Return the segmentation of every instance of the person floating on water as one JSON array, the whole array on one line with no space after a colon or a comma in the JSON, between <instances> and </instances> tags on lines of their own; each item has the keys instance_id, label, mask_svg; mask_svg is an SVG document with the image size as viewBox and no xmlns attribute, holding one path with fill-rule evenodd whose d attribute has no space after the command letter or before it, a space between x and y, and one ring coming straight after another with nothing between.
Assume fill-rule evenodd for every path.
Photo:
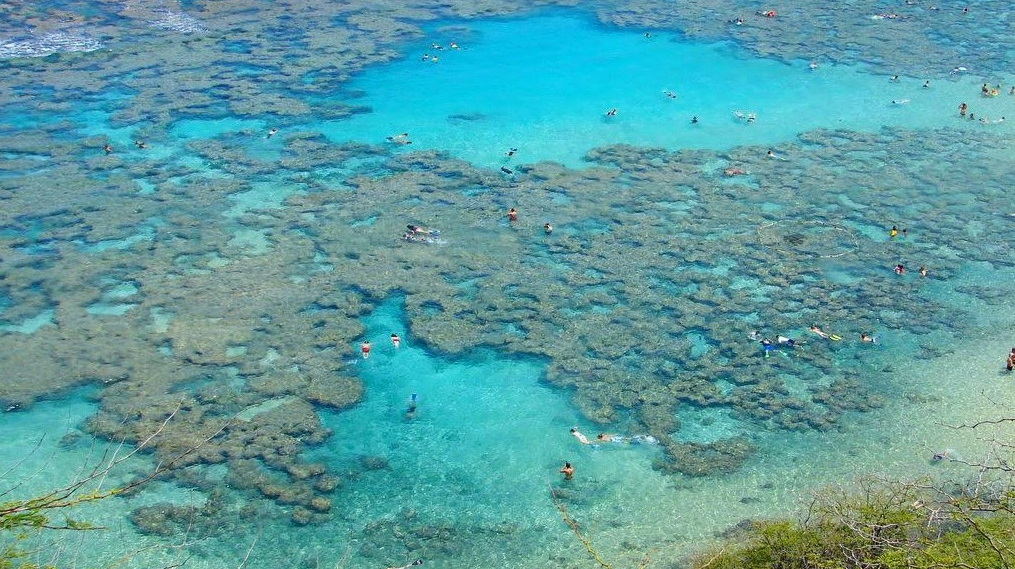
<instances>
[{"instance_id":1,"label":"person floating on water","mask_svg":"<svg viewBox=\"0 0 1015 569\"><path fill-rule=\"evenodd\" d=\"M405 419L414 419L416 415L417 407L417 393L412 393L405 414Z\"/></svg>"},{"instance_id":2,"label":"person floating on water","mask_svg":"<svg viewBox=\"0 0 1015 569\"><path fill-rule=\"evenodd\" d=\"M399 349L401 340L400 338L397 334L393 333L390 336L390 340L392 344L395 349Z\"/></svg>"},{"instance_id":3,"label":"person floating on water","mask_svg":"<svg viewBox=\"0 0 1015 569\"><path fill-rule=\"evenodd\" d=\"M780 335L777 338L777 344L784 344L792 348L795 348L799 342L795 339Z\"/></svg>"},{"instance_id":4,"label":"person floating on water","mask_svg":"<svg viewBox=\"0 0 1015 569\"><path fill-rule=\"evenodd\" d=\"M390 567L386 569L407 569L411 567L421 565L424 563L422 559L416 559L410 563L402 566L394 567Z\"/></svg>"},{"instance_id":5,"label":"person floating on water","mask_svg":"<svg viewBox=\"0 0 1015 569\"><path fill-rule=\"evenodd\" d=\"M570 434L576 438L581 444L585 445L590 444L589 440L587 438L584 434L579 431L577 427L572 427L570 430Z\"/></svg>"},{"instance_id":6,"label":"person floating on water","mask_svg":"<svg viewBox=\"0 0 1015 569\"><path fill-rule=\"evenodd\" d=\"M372 347L370 341L366 341L360 344L360 349L363 360L369 358L370 352Z\"/></svg>"},{"instance_id":7,"label":"person floating on water","mask_svg":"<svg viewBox=\"0 0 1015 569\"><path fill-rule=\"evenodd\" d=\"M574 469L570 463L571 462L565 462L563 467L558 471L564 475L564 480L572 480L574 472Z\"/></svg>"},{"instance_id":8,"label":"person floating on water","mask_svg":"<svg viewBox=\"0 0 1015 569\"><path fill-rule=\"evenodd\" d=\"M835 334L828 333L822 330L816 325L812 325L809 329L811 332L825 339L834 340L841 340L841 337Z\"/></svg>"},{"instance_id":9,"label":"person floating on water","mask_svg":"<svg viewBox=\"0 0 1015 569\"><path fill-rule=\"evenodd\" d=\"M760 342L762 346L763 352L765 358L769 358L771 353L775 348L771 341L767 338L763 338Z\"/></svg>"},{"instance_id":10,"label":"person floating on water","mask_svg":"<svg viewBox=\"0 0 1015 569\"><path fill-rule=\"evenodd\" d=\"M417 225L409 224L407 227L408 231L416 235L427 235L436 234L436 232Z\"/></svg>"},{"instance_id":11,"label":"person floating on water","mask_svg":"<svg viewBox=\"0 0 1015 569\"><path fill-rule=\"evenodd\" d=\"M413 143L409 139L409 134L405 132L402 133L386 137L386 140L393 144L406 145Z\"/></svg>"}]
</instances>

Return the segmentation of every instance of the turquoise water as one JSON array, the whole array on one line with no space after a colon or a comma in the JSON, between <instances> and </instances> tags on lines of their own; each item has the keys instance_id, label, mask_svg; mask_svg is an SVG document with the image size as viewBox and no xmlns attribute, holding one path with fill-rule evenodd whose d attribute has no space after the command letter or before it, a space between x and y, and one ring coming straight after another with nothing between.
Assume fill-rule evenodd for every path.
<instances>
[{"instance_id":1,"label":"turquoise water","mask_svg":"<svg viewBox=\"0 0 1015 569\"><path fill-rule=\"evenodd\" d=\"M72 26L43 3L14 19L38 32L0 31L1 95L12 102L0 116L0 385L3 485L24 496L70 480L104 451L143 440L174 415L147 451L109 475L109 484L121 483L185 448L200 444L186 468L131 495L94 505L80 514L111 528L94 538L40 536L38 560L55 550L66 564L128 556L151 566L182 560L200 567L392 567L420 558L433 567L573 567L593 564L559 515L563 506L615 566L635 566L650 551L654 566L680 566L686 556L741 520L790 513L817 487L863 475L963 477L963 465L926 460L941 449L988 457L989 438L1010 439L1006 424L983 435L949 427L992 417L1014 401L1002 365L1015 325L1010 315L1012 138L1011 62L955 48L983 31L947 15L890 33L923 49L904 56L881 33L902 23L841 20L841 36L805 42L781 20L682 25L604 3L597 15L565 8L532 13L476 14L471 6L408 6L392 15L358 5L267 5L134 2L127 6L88 5ZM651 435L659 444L581 444L568 429L586 434ZM440 228L439 244L401 242L406 223ZM750 331L802 341L764 358ZM814 323L844 339L826 342L807 331ZM983 82L1002 86L997 97L980 96ZM577 470L569 482L558 471L566 460ZM938 26L939 40L925 38L920 26ZM368 360L358 354L364 339L374 345ZM959 118L959 101L980 119ZM876 345L858 342L860 332L878 336ZM387 141L405 131L412 145Z\"/></svg>"}]
</instances>

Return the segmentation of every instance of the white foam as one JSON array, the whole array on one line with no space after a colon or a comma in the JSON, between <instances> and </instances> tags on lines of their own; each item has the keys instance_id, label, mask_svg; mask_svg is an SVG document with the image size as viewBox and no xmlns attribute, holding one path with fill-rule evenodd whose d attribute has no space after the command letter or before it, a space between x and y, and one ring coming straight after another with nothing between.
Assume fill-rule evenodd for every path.
<instances>
[{"instance_id":1,"label":"white foam","mask_svg":"<svg viewBox=\"0 0 1015 569\"><path fill-rule=\"evenodd\" d=\"M39 36L35 36L25 39L9 39L0 41L0 59L5 59L31 57L42 57L60 52L87 52L94 51L103 47L102 43L82 33L75 31L54 31Z\"/></svg>"},{"instance_id":2,"label":"white foam","mask_svg":"<svg viewBox=\"0 0 1015 569\"><path fill-rule=\"evenodd\" d=\"M155 20L148 20L148 25L152 27L182 33L190 33L201 32L206 30L199 20L188 14L166 10L161 13L161 17Z\"/></svg>"}]
</instances>

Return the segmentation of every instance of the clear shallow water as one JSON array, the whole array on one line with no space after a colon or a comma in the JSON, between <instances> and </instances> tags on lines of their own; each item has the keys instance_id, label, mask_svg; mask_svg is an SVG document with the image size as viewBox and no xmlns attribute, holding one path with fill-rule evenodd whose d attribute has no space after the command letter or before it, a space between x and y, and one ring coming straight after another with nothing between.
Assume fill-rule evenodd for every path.
<instances>
[{"instance_id":1,"label":"clear shallow water","mask_svg":"<svg viewBox=\"0 0 1015 569\"><path fill-rule=\"evenodd\" d=\"M121 162L67 185L82 207L59 200L78 216L97 206L114 212L83 224L52 213L44 191L23 219L47 218L46 231L23 231L24 245L44 269L65 242L107 264L93 273L44 274L60 292L37 302L22 294L4 305L6 353L31 349L33 334L86 328L79 339L85 347L90 336L112 337L136 350L158 348L128 372L157 386L131 406L153 405L165 389L154 372L198 362L183 385L223 384L241 390L299 345L327 343L283 316L312 304L299 289L316 287L315 273L339 274L359 286L425 276L437 256L473 252L460 260L481 275L466 281L447 268L460 310L496 310L498 304L546 305L496 281L498 271L521 270L553 291L566 278L569 319L628 319L623 331L649 345L670 317L629 311L639 294L618 295L605 266L575 279L558 247L575 238L596 254L623 229L664 219L690 243L705 199L700 188L677 192L660 210L637 195L619 195L609 209L590 212L581 203L599 198L567 184L547 202L522 209L561 220L553 240L520 246L506 223L456 233L489 194L516 195L486 179L461 192L481 199L432 208L419 196L399 198L371 194L333 222L322 207L295 205L285 198L316 199L321 192L351 192L356 173L391 175L380 152L309 161L285 140L294 133L322 131L331 140L382 144L385 136L409 130L414 144L394 151L438 149L483 166L556 160L573 166L592 147L610 143L720 149L743 161L814 127L959 126L958 134L1004 136L1011 124L983 125L954 118L956 100L967 100L975 113L1009 114L1013 98L978 99L979 78L936 79L926 92L914 76L897 83L853 67L751 60L727 45L680 44L664 33L619 32L578 19L544 18L469 23L466 30L435 32L405 47L406 59L370 69L342 91L306 98L312 104L338 101L357 88L373 112L342 121L322 116L288 118L199 106L155 129L146 121L112 120L126 99L96 99L84 107L33 108L37 121L15 116L2 122L27 132L65 118L76 126L53 137L107 136ZM849 338L829 345L806 335L808 309L776 331L761 317L745 324L809 339L802 352L773 356L788 396L803 398L844 370L859 374L887 407L848 417L826 432L781 430L717 407L677 404L675 440L705 443L745 434L760 448L734 474L696 478L662 474L651 466L663 455L660 447L581 447L566 431L635 433L640 429L634 412L620 411L602 428L582 417L593 391L549 386L547 359L471 350L454 357L419 342L435 325L417 310L407 322L398 298L350 300L338 286L313 302L366 303L361 327L344 327L320 351L364 383L363 401L348 410L317 411L332 437L304 451L340 478L328 520L302 528L291 523L292 504L266 506L258 495L239 491L223 508L223 530L193 540L191 565L236 566L253 542L250 566L390 566L423 556L432 567L564 567L585 555L560 520L549 495L556 490L612 560L636 561L651 548L661 566L744 518L782 513L794 507L813 486L876 471L905 475L954 472L954 464L930 465L925 457L945 447L975 457L983 445L943 425L974 421L993 411L985 402L1011 399L997 368L1012 324L996 300L1009 292L1010 253L994 213L977 210L974 196L924 187L883 217L922 220L909 241L890 243L875 215L848 220L856 233L821 231L837 217L880 204L842 185L841 210L821 200L807 182L790 179L788 196L750 179L765 195L736 194L737 179L715 184L776 217L791 216L760 238L763 247L779 247L794 227L826 236L814 246L823 275L855 295L854 283L889 288L872 267L836 257L859 247L886 247L885 270L900 257L910 266L936 258L942 278L902 280L895 293L941 304L927 307L942 330L919 336L897 323L911 316L894 304L855 316L840 311L825 326ZM727 281L731 291L748 291L759 308L817 283L807 272L778 287L759 276L738 276L756 252L737 244L714 258L680 259L660 283L678 299ZM95 514L118 528L111 541L81 545L111 555L116 543L138 539L122 512L153 503L200 504L224 484L220 465L193 469L208 478L190 487L163 485ZM56 423L77 429L96 408L76 396L4 416L5 456L20 459L35 426ZM761 355L743 334L716 339L693 328L650 348L707 362L734 344L744 360ZM406 221L439 218L451 243L444 249L376 247L379 233L392 241ZM872 170L862 183L875 186L879 165L858 152L850 160L833 154L813 156L811 176L835 183L855 170ZM969 227L947 235L974 241L999 262L948 263L966 244L942 242L929 229L939 217L949 225L963 206ZM223 345L177 332L203 322L188 307L266 334L268 346L226 328L202 327L195 336L231 336ZM961 170L967 165L948 161L947 145L936 152L884 154L882 160ZM1011 170L1010 157L999 151L994 173L970 168L963 182L986 193ZM708 239L759 231L757 218L736 210ZM501 324L518 341L553 314L534 309ZM644 190L656 172L621 158L629 186ZM646 373L638 351L617 351L632 386ZM239 414L246 419L290 400L286 396L261 395ZM417 60L432 40L462 45L436 63ZM100 144L49 160L72 163L101 161ZM297 207L304 211L297 222L263 228L254 223ZM638 257L637 235L623 245L637 274L659 262ZM362 256L383 267L391 257L411 268L406 274L347 263ZM174 252L171 262L130 269L163 244ZM877 332L882 344L871 348L848 340L861 329ZM320 219L354 228L334 245ZM54 447L50 465L74 465L80 455ZM565 485L556 471L564 459L577 465L576 481ZM366 336L376 347L369 361L356 359L356 343ZM830 361L823 376L804 372L814 354ZM419 395L418 417L406 421L403 411L412 392ZM77 304L100 326L89 328L67 309ZM723 313L721 302L708 316L721 323L742 317ZM737 122L733 109L758 113L757 123ZM26 187L37 191L40 172L26 167ZM14 280L38 278L37 266L22 266ZM398 353L386 341L392 330L406 338ZM142 206L144 225L130 216L124 202ZM15 237L28 222L19 217L2 234ZM75 373L87 347L62 362ZM315 245L294 255L292 234ZM130 148L141 136L153 142L149 153ZM296 91L270 83L264 90L291 97ZM732 377L714 382L723 391L736 392ZM576 339L565 326L551 342ZM700 175L728 163L718 155ZM647 189L677 184L662 176ZM84 372L100 378L107 368L92 366ZM620 112L609 122L601 114L613 106ZM511 146L520 150L510 162L502 154ZM262 306L249 321L244 306ZM104 180L109 194L90 191ZM51 374L36 361L38 378ZM811 199L825 211L803 207Z\"/></svg>"},{"instance_id":2,"label":"clear shallow water","mask_svg":"<svg viewBox=\"0 0 1015 569\"><path fill-rule=\"evenodd\" d=\"M365 93L357 102L373 111L346 121L318 126L334 141L360 140L380 142L388 136L408 131L413 149L437 149L484 166L551 160L576 167L591 148L619 143L675 149L692 148L724 149L741 145L772 145L795 138L799 132L820 128L876 131L883 126L929 127L954 125L957 103L966 100L994 119L1015 113L1010 99L974 100L980 84L978 78L961 75L923 87L924 78L903 77L897 83L857 66L825 65L811 71L806 60L789 63L747 57L733 45L688 43L668 34L611 33L606 28L578 18L544 17L520 21L482 22L438 27L402 60L358 75L348 87ZM734 117L734 111L757 116L755 123ZM511 161L504 155L511 147L519 150ZM617 109L616 117L603 116L609 109Z\"/></svg>"}]
</instances>

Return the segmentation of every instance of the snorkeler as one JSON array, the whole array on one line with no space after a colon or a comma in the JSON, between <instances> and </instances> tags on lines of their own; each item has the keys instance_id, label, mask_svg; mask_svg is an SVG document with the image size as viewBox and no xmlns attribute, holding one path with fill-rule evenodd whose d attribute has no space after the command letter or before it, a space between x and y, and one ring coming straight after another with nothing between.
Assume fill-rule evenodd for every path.
<instances>
[{"instance_id":1,"label":"snorkeler","mask_svg":"<svg viewBox=\"0 0 1015 569\"><path fill-rule=\"evenodd\" d=\"M513 171L510 169L506 167L503 166L499 168L501 172L508 175L513 175Z\"/></svg>"},{"instance_id":2,"label":"snorkeler","mask_svg":"<svg viewBox=\"0 0 1015 569\"><path fill-rule=\"evenodd\" d=\"M764 338L759 342L761 343L764 355L765 358L769 358L771 352L775 349L773 344L768 338Z\"/></svg>"},{"instance_id":3,"label":"snorkeler","mask_svg":"<svg viewBox=\"0 0 1015 569\"><path fill-rule=\"evenodd\" d=\"M795 348L799 342L797 340L784 336L779 335L777 338L777 344L784 344L790 347Z\"/></svg>"},{"instance_id":4,"label":"snorkeler","mask_svg":"<svg viewBox=\"0 0 1015 569\"><path fill-rule=\"evenodd\" d=\"M422 559L416 559L410 563L402 566L396 567L390 567L386 569L407 569L411 567L421 565L424 563Z\"/></svg>"},{"instance_id":5,"label":"snorkeler","mask_svg":"<svg viewBox=\"0 0 1015 569\"><path fill-rule=\"evenodd\" d=\"M834 334L828 333L822 330L816 325L812 325L808 330L814 333L820 337L831 340L841 340L841 336Z\"/></svg>"},{"instance_id":6,"label":"snorkeler","mask_svg":"<svg viewBox=\"0 0 1015 569\"><path fill-rule=\"evenodd\" d=\"M409 134L404 132L399 134L386 137L386 140L394 144L407 145L412 143L408 138Z\"/></svg>"},{"instance_id":7,"label":"snorkeler","mask_svg":"<svg viewBox=\"0 0 1015 569\"><path fill-rule=\"evenodd\" d=\"M870 343L877 343L877 340L875 336L864 334L866 333L862 333L861 332L860 337L861 342Z\"/></svg>"},{"instance_id":8,"label":"snorkeler","mask_svg":"<svg viewBox=\"0 0 1015 569\"><path fill-rule=\"evenodd\" d=\"M397 334L393 333L390 336L390 340L394 348L398 349L400 346L401 339L400 338Z\"/></svg>"},{"instance_id":9,"label":"snorkeler","mask_svg":"<svg viewBox=\"0 0 1015 569\"><path fill-rule=\"evenodd\" d=\"M147 149L147 145L144 141L138 140L137 139L134 143L137 148L140 149Z\"/></svg>"},{"instance_id":10,"label":"snorkeler","mask_svg":"<svg viewBox=\"0 0 1015 569\"><path fill-rule=\"evenodd\" d=\"M405 414L405 419L414 419L416 415L417 407L417 393L412 393Z\"/></svg>"},{"instance_id":11,"label":"snorkeler","mask_svg":"<svg viewBox=\"0 0 1015 569\"><path fill-rule=\"evenodd\" d=\"M570 430L570 434L576 438L581 444L586 445L590 443L586 436L577 429L577 427L572 427Z\"/></svg>"}]
</instances>

